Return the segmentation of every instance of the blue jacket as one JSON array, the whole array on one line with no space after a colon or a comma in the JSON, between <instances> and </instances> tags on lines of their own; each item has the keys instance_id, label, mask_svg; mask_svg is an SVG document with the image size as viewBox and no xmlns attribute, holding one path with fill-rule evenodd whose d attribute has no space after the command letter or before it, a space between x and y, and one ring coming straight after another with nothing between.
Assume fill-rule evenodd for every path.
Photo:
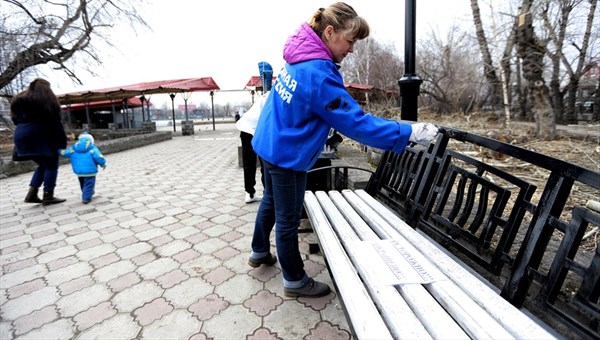
<instances>
[{"instance_id":1,"label":"blue jacket","mask_svg":"<svg viewBox=\"0 0 600 340\"><path fill-rule=\"evenodd\" d=\"M72 168L74 173L78 176L83 177L95 176L98 173L97 166L106 167L106 161L100 150L95 146L89 138L80 138L74 145L66 149L60 149L59 154L64 157L71 159Z\"/></svg>"},{"instance_id":2,"label":"blue jacket","mask_svg":"<svg viewBox=\"0 0 600 340\"><path fill-rule=\"evenodd\" d=\"M317 160L325 144L329 132L332 127L349 138L380 149L402 152L407 145L412 129L409 125L365 113L360 106L347 91L341 76L329 50L308 24L304 23L287 41L284 48L284 57L286 63L278 75L275 83L263 107L252 143L254 150L263 160L280 167L300 171L308 171Z\"/></svg>"}]
</instances>

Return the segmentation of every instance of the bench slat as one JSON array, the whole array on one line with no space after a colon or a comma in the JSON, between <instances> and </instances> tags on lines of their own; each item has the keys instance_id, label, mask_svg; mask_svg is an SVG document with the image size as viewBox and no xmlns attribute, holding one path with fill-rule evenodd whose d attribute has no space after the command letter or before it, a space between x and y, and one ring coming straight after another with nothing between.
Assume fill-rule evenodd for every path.
<instances>
[{"instance_id":1,"label":"bench slat","mask_svg":"<svg viewBox=\"0 0 600 340\"><path fill-rule=\"evenodd\" d=\"M355 193L381 216L425 256L448 276L454 283L473 288L468 290L463 290L471 299L481 306L508 331L517 338L538 339L556 338L554 336L531 318L505 300L484 283L420 234L409 226L388 208L363 190L356 190Z\"/></svg>"},{"instance_id":2,"label":"bench slat","mask_svg":"<svg viewBox=\"0 0 600 340\"><path fill-rule=\"evenodd\" d=\"M374 279L369 277L365 277L365 272L360 268L365 268L370 265L359 257L355 256L354 252L347 249L355 249L360 246L358 237L331 200L324 192L317 192L316 195L320 204L330 220L335 221L335 229L338 237L343 244L348 255L354 263L354 266L363 278L364 284L370 289L368 290L375 293L370 295L379 308L384 311L382 314L394 338L421 339L432 338L428 331L424 328L421 322L416 316L409 306L392 286L377 286L373 285Z\"/></svg>"},{"instance_id":3,"label":"bench slat","mask_svg":"<svg viewBox=\"0 0 600 340\"><path fill-rule=\"evenodd\" d=\"M481 306L472 301L470 297L454 282L448 280L446 281L438 281L422 286L422 288L427 290L448 312L462 327L472 338L500 338L507 339L512 337L510 333ZM402 235L395 230L373 209L363 201L360 197L350 190L346 190L342 192L344 197L358 214L365 219L372 229L380 231L381 238L398 239L405 239ZM416 254L420 252L419 250L407 243L408 249L410 253ZM430 263L427 267L436 266L423 256L422 260ZM403 285L400 287L408 287L412 285ZM424 238L423 242L428 242ZM443 268L438 268L443 272ZM467 285L466 290L470 289Z\"/></svg>"},{"instance_id":4,"label":"bench slat","mask_svg":"<svg viewBox=\"0 0 600 340\"><path fill-rule=\"evenodd\" d=\"M420 285L405 285L401 286L388 286L392 296L398 296L398 293L409 307L408 307L433 338L451 338L455 339L468 338L467 335L451 316L449 316L436 300ZM329 196L337 208L335 211L340 211L343 216L332 220L336 221L333 226L337 231L344 227L343 218L351 222L350 226L353 228L363 230L369 234L367 240L380 240L373 231L365 223L339 192L334 191L330 191ZM346 246L346 250L354 261L357 269L366 283L381 290L386 289L377 283L381 280L373 275L371 271L361 269L370 267L368 263L361 262L362 257L357 253L360 249L356 247L350 247ZM404 320L389 316L388 326L401 329L406 327ZM390 307L380 306L380 309L384 310L384 318L394 310L395 307L393 303ZM325 193L317 193L317 197L327 197ZM323 204L324 199L319 201ZM383 305L386 301L381 302ZM354 237L358 240L358 236ZM342 239L342 243L346 242Z\"/></svg>"},{"instance_id":5,"label":"bench slat","mask_svg":"<svg viewBox=\"0 0 600 340\"><path fill-rule=\"evenodd\" d=\"M306 192L304 204L306 210L314 229L317 234L322 249L329 264L329 269L337 282L343 283L343 287L338 287L338 292L343 302L354 332L359 339L392 339L392 337L369 295L348 258L345 254L342 247L328 221L316 198L312 192Z\"/></svg>"}]
</instances>

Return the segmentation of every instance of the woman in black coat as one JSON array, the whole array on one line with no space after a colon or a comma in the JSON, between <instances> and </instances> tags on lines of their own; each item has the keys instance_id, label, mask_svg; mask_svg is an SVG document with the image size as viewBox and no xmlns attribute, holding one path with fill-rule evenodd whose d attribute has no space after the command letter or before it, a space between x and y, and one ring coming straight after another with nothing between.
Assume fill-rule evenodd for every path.
<instances>
[{"instance_id":1,"label":"woman in black coat","mask_svg":"<svg viewBox=\"0 0 600 340\"><path fill-rule=\"evenodd\" d=\"M14 137L15 149L19 158L33 160L38 166L34 172L30 182L30 188L24 200L28 203L41 203L45 205L64 202L65 200L53 196L58 173L59 159L58 149L66 148L67 142L66 134L61 119L61 111L60 104L48 81L39 78L31 82L28 88L16 95L11 102L11 117L16 126ZM38 190L44 184L44 191L42 200L38 196Z\"/></svg>"}]
</instances>

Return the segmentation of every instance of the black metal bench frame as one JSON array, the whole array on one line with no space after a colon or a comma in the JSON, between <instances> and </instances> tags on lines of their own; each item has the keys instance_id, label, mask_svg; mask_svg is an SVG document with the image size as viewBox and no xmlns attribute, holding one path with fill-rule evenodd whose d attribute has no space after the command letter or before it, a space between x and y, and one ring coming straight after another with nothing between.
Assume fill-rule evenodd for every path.
<instances>
[{"instance_id":1,"label":"black metal bench frame","mask_svg":"<svg viewBox=\"0 0 600 340\"><path fill-rule=\"evenodd\" d=\"M572 191L584 188L600 198L600 173L514 145L451 128L441 127L442 132L433 143L426 145L411 144L400 154L385 151L365 190L371 195L392 209L413 228L420 229L454 254L497 287L501 296L519 308L525 307L561 333L575 332L582 337L600 339L600 246L583 257L579 254L583 236L589 225L600 226L600 214L582 206L585 202L569 203ZM545 184L540 188L514 175L510 171L457 151L450 147L451 143L465 143L477 149L504 155L520 161L524 165L546 174ZM349 185L348 170L356 167L331 166L310 171L329 171L331 179L329 190L347 189ZM541 266L544 257L552 264L547 268Z\"/></svg>"}]
</instances>

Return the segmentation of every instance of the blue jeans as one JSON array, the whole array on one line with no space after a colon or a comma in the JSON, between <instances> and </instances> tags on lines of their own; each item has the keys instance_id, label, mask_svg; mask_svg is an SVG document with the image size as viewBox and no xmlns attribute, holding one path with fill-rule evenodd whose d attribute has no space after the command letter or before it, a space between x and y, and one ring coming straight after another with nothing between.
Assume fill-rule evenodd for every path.
<instances>
[{"instance_id":1,"label":"blue jeans","mask_svg":"<svg viewBox=\"0 0 600 340\"><path fill-rule=\"evenodd\" d=\"M38 165L33 174L29 186L39 188L43 183L44 187L44 192L53 192L55 187L58 173L59 160L58 155L56 157L52 156L51 157L45 156L36 156L31 159Z\"/></svg>"},{"instance_id":2,"label":"blue jeans","mask_svg":"<svg viewBox=\"0 0 600 340\"><path fill-rule=\"evenodd\" d=\"M307 284L308 278L304 270L304 265L300 254L298 241L298 229L302 215L303 203L306 187L306 171L295 171L278 167L263 160L264 172L264 193L257 214L252 242L252 249L251 258L258 259L270 254L270 233L275 225L275 237L277 253L284 278L284 286L288 288L298 288Z\"/></svg>"},{"instance_id":3,"label":"blue jeans","mask_svg":"<svg viewBox=\"0 0 600 340\"><path fill-rule=\"evenodd\" d=\"M94 189L95 189L96 177L94 176L88 176L84 177L78 177L78 178L82 192L82 200L85 201L90 201L95 192Z\"/></svg>"}]
</instances>

